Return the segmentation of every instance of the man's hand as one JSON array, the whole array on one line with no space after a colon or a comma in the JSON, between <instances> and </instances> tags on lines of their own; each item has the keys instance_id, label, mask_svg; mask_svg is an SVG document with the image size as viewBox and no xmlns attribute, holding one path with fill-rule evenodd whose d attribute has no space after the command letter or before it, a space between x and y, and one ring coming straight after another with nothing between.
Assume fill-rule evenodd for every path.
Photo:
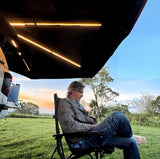
<instances>
[{"instance_id":1,"label":"man's hand","mask_svg":"<svg viewBox=\"0 0 160 159\"><path fill-rule=\"evenodd\" d=\"M98 126L100 124L97 123L92 125L93 128Z\"/></svg>"}]
</instances>

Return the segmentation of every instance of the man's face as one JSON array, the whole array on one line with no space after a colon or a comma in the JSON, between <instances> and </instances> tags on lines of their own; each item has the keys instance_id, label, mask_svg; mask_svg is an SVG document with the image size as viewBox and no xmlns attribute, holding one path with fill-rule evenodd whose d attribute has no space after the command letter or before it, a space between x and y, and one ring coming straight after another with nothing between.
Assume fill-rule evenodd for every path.
<instances>
[{"instance_id":1,"label":"man's face","mask_svg":"<svg viewBox=\"0 0 160 159\"><path fill-rule=\"evenodd\" d=\"M80 90L82 91L72 91L71 98L75 100L80 101L80 100L83 96L84 89Z\"/></svg>"}]
</instances>

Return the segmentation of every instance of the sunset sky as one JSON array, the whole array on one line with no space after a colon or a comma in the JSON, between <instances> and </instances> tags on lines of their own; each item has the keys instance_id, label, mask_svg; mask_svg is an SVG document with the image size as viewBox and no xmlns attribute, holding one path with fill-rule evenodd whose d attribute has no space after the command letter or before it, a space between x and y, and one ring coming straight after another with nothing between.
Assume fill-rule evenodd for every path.
<instances>
[{"instance_id":1,"label":"sunset sky","mask_svg":"<svg viewBox=\"0 0 160 159\"><path fill-rule=\"evenodd\" d=\"M129 35L121 44L117 49L111 58L107 61L106 66L109 66L109 72L110 76L114 79L114 82L110 84L110 87L121 94L117 99L119 101L131 100L139 97L142 92L146 92L155 96L160 95L160 32L160 0L151 0L153 1L148 1L146 5L132 31ZM25 101L30 101L38 105L39 105L41 112L46 112L53 113L53 95L56 91L60 97L65 97L67 88L71 81L79 79L64 79L36 80L32 80L23 76L19 75L15 73L11 72L13 76L13 83L19 83L21 86L19 99L23 99ZM93 97L91 90L87 87L85 90L84 99L85 101L89 102Z\"/></svg>"}]
</instances>

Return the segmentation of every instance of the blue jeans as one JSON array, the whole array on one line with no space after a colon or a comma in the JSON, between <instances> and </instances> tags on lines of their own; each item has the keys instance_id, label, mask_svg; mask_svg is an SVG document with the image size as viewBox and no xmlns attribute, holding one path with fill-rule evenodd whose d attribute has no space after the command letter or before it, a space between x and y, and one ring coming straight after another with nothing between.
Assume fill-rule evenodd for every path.
<instances>
[{"instance_id":1,"label":"blue jeans","mask_svg":"<svg viewBox=\"0 0 160 159\"><path fill-rule=\"evenodd\" d=\"M114 112L107 117L96 127L90 131L103 132L106 134L101 138L85 138L82 143L81 148L84 149L91 147L100 147L101 145L104 147L115 147L121 149L123 149L124 157L124 159L140 159L139 148L138 150L138 145L135 138L133 137L132 136L132 130L130 124L128 120L122 113L118 112Z\"/></svg>"}]
</instances>

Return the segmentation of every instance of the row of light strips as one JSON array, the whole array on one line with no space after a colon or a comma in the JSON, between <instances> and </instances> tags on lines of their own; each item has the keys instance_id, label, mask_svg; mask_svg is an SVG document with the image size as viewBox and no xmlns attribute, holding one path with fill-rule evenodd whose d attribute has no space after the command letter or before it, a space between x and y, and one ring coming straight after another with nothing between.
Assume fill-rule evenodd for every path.
<instances>
[{"instance_id":1,"label":"row of light strips","mask_svg":"<svg viewBox=\"0 0 160 159\"><path fill-rule=\"evenodd\" d=\"M51 50L33 41L19 34L17 36L22 39L40 48L58 57L76 66L80 68L82 66L77 63L59 54L54 52L54 51ZM14 47L18 48L18 47L15 41L13 40L11 40L11 44L12 43ZM25 64L28 70L29 72L30 70L30 69L25 60L23 58L23 61ZM21 53L21 52L18 52L19 56L23 55Z\"/></svg>"},{"instance_id":2,"label":"row of light strips","mask_svg":"<svg viewBox=\"0 0 160 159\"><path fill-rule=\"evenodd\" d=\"M73 26L88 27L100 27L103 25L99 23L49 23L37 22L33 23L29 22L28 23L24 23L16 22L18 23L14 22L10 22L11 27L12 26L16 26L14 27L19 26Z\"/></svg>"},{"instance_id":3,"label":"row of light strips","mask_svg":"<svg viewBox=\"0 0 160 159\"><path fill-rule=\"evenodd\" d=\"M57 57L58 57L76 66L80 68L81 66L81 65L63 56L59 54L54 51L49 49L46 47L31 40L19 34L17 34L18 37L23 40L31 44L33 44L33 45L38 47L42 49L42 50L46 50L45 51L54 55Z\"/></svg>"},{"instance_id":4,"label":"row of light strips","mask_svg":"<svg viewBox=\"0 0 160 159\"><path fill-rule=\"evenodd\" d=\"M45 23L39 22L29 23L31 22L27 23L11 22L10 21L10 25L15 27L32 26L65 26L63 27L68 26L85 27L100 27L103 25L100 23ZM50 53L55 56L67 62L68 62L73 65L80 68L81 66L81 65L63 56L58 53L54 52L56 51L51 50L44 46L34 41L19 34L17 34L18 37L23 40L29 43L42 49L43 50L44 50L49 53ZM15 47L17 47L16 43L13 40L12 42ZM28 70L29 68L28 66L25 61L25 65L27 65Z\"/></svg>"}]
</instances>

